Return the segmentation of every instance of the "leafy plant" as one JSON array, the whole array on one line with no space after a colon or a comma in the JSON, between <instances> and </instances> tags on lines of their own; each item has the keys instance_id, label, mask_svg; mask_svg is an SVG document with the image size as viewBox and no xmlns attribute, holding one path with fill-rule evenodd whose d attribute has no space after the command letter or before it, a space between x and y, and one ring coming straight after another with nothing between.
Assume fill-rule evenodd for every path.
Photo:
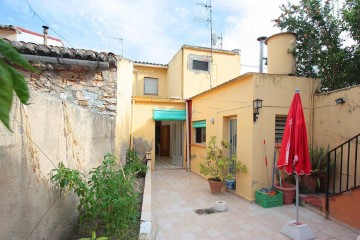
<instances>
[{"instance_id":1,"label":"leafy plant","mask_svg":"<svg viewBox=\"0 0 360 240\"><path fill-rule=\"evenodd\" d=\"M124 171L128 174L132 174L138 177L144 177L148 169L148 168L141 160L138 156L135 150L128 149L126 153L126 157L127 163L125 167L124 166Z\"/></svg>"},{"instance_id":2,"label":"leafy plant","mask_svg":"<svg viewBox=\"0 0 360 240\"><path fill-rule=\"evenodd\" d=\"M58 168L51 171L51 178L54 182L59 184L60 188L64 190L72 190L79 198L78 210L80 215L79 220L80 225L89 232L98 230L105 233L106 235L119 237L122 239L127 239L135 236L129 237L134 228L137 229L137 224L139 215L138 202L138 194L134 189L134 179L130 176L125 175L122 168L115 169L115 157L111 154L106 154L102 163L99 167L95 168L89 172L88 181L84 180L82 175L76 170L72 170L65 167L63 163L59 163Z\"/></svg>"},{"instance_id":3,"label":"leafy plant","mask_svg":"<svg viewBox=\"0 0 360 240\"><path fill-rule=\"evenodd\" d=\"M224 154L222 149L228 149L230 145L227 141L222 140L220 149L217 144L217 140L216 136L211 136L209 144L206 151L207 155L204 163L200 163L200 173L212 177L208 180L217 181L223 181L227 173L230 166L233 165L235 168L235 172L239 171L243 173L247 173L247 169L246 165L242 164L241 161L237 161L236 156L229 157Z\"/></svg>"},{"instance_id":4,"label":"leafy plant","mask_svg":"<svg viewBox=\"0 0 360 240\"><path fill-rule=\"evenodd\" d=\"M296 48L293 52L297 60L297 72L300 76L317 77L322 80L322 87L331 90L360 84L360 69L358 66L360 59L360 39L359 35L360 29L359 21L360 3L358 0L346 0L341 11L344 14L336 14L337 1L333 0L322 1L316 0L300 0L298 4L293 4L289 2L280 6L281 14L278 18L274 20L276 27L297 33L297 43ZM349 45L352 41L356 44ZM347 40L354 40L345 42L345 38Z\"/></svg>"},{"instance_id":5,"label":"leafy plant","mask_svg":"<svg viewBox=\"0 0 360 240\"><path fill-rule=\"evenodd\" d=\"M91 238L82 238L78 240L108 240L108 238L106 237L98 237L97 239L96 234L96 232L94 231L92 231L92 234Z\"/></svg>"},{"instance_id":6,"label":"leafy plant","mask_svg":"<svg viewBox=\"0 0 360 240\"><path fill-rule=\"evenodd\" d=\"M309 150L310 152L310 159L312 170L311 175L315 175L318 176L322 175L327 174L327 161L326 154L329 150L329 146L328 146L326 151L325 151L324 147L320 147L315 146ZM332 168L332 165L329 167Z\"/></svg>"},{"instance_id":7,"label":"leafy plant","mask_svg":"<svg viewBox=\"0 0 360 240\"><path fill-rule=\"evenodd\" d=\"M13 46L0 39L0 104L0 120L10 131L9 118L9 113L12 105L13 95L14 90L21 102L21 103L25 104L28 102L29 96L29 92L27 83L24 78L23 75L10 65L9 62L30 71L35 72L37 71L26 59L21 56Z\"/></svg>"}]
</instances>

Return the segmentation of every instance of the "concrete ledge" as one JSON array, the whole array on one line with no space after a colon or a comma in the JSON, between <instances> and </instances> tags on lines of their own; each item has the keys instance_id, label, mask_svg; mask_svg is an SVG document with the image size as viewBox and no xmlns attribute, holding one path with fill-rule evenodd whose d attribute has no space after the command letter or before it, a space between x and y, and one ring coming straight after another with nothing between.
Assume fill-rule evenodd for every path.
<instances>
[{"instance_id":1,"label":"concrete ledge","mask_svg":"<svg viewBox=\"0 0 360 240\"><path fill-rule=\"evenodd\" d=\"M143 197L140 228L139 233L139 239L143 240L148 239L156 239L157 231L155 227L153 225L151 221L151 161L147 161L148 170L146 174L144 190Z\"/></svg>"}]
</instances>

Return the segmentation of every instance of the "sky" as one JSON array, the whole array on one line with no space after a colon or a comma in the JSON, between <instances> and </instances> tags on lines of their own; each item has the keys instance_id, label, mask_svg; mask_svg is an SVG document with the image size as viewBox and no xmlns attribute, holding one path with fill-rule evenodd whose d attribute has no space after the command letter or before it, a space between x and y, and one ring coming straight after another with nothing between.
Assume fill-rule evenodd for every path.
<instances>
[{"instance_id":1,"label":"sky","mask_svg":"<svg viewBox=\"0 0 360 240\"><path fill-rule=\"evenodd\" d=\"M205 20L209 19L209 11L200 4L209 4L210 0L72 0L54 0L50 1L38 0L0 0L0 24L18 26L35 32L42 33L42 25L49 25L49 36L62 39L66 47L112 52L132 60L163 64L167 64L183 44L196 46L209 47L211 42L210 24ZM241 74L248 72L257 72L259 64L259 43L256 39L261 36L269 36L281 32L272 21L280 15L279 5L285 4L288 0L211 0L213 33L223 37L223 50L241 49ZM221 48L219 44L213 48ZM291 0L292 3L298 0Z\"/></svg>"}]
</instances>

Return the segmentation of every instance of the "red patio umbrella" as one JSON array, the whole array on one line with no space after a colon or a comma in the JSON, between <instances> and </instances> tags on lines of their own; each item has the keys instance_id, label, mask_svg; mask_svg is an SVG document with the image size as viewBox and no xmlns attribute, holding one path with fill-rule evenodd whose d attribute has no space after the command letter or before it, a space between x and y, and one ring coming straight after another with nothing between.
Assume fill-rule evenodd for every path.
<instances>
[{"instance_id":1,"label":"red patio umbrella","mask_svg":"<svg viewBox=\"0 0 360 240\"><path fill-rule=\"evenodd\" d=\"M295 173L296 183L296 204L297 210L296 223L299 223L298 218L299 187L298 180L298 176L303 174L309 175L311 171L311 167L308 146L307 136L306 125L303 112L302 104L298 88L296 89L295 94L290 107L287 118L282 141L277 167L280 169L284 169L289 174Z\"/></svg>"}]
</instances>

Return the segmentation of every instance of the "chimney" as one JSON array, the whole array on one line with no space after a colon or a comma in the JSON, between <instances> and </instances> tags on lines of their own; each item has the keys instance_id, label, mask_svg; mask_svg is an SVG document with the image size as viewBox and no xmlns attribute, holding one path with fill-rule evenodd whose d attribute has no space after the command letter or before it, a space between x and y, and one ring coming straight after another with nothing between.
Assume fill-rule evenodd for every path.
<instances>
[{"instance_id":1,"label":"chimney","mask_svg":"<svg viewBox=\"0 0 360 240\"><path fill-rule=\"evenodd\" d=\"M263 54L263 49L264 41L268 38L264 36L261 37L257 38L257 39L260 43L260 55L259 68L259 72L262 73L263 73L263 59L264 61Z\"/></svg>"},{"instance_id":2,"label":"chimney","mask_svg":"<svg viewBox=\"0 0 360 240\"><path fill-rule=\"evenodd\" d=\"M296 34L292 32L282 32L284 33L279 33L271 36L266 39L265 43L268 47L268 74L279 74L294 75L296 72L296 62L295 57L292 52L296 50Z\"/></svg>"},{"instance_id":3,"label":"chimney","mask_svg":"<svg viewBox=\"0 0 360 240\"><path fill-rule=\"evenodd\" d=\"M44 25L43 27L42 25L44 36L43 34L44 41L44 45L47 45L48 31L49 27Z\"/></svg>"}]
</instances>

